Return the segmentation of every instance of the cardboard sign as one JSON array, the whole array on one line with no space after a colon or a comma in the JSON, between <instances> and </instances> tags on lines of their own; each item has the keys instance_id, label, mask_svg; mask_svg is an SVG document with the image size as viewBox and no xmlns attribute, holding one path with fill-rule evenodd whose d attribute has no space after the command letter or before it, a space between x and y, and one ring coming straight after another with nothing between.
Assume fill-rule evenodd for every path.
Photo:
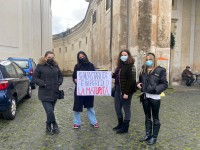
<instances>
[{"instance_id":1,"label":"cardboard sign","mask_svg":"<svg viewBox=\"0 0 200 150\"><path fill-rule=\"evenodd\" d=\"M111 71L77 71L77 95L82 96L93 96L91 95L98 96L111 96L111 90L112 80Z\"/></svg>"}]
</instances>

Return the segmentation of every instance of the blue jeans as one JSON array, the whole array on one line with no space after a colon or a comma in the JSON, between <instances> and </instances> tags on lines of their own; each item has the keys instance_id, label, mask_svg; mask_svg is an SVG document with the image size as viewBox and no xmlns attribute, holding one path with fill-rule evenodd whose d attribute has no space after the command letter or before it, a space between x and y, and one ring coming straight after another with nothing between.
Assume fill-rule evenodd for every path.
<instances>
[{"instance_id":1,"label":"blue jeans","mask_svg":"<svg viewBox=\"0 0 200 150\"><path fill-rule=\"evenodd\" d=\"M96 115L95 114L94 107L90 108L87 108L87 112L88 118L91 124L93 125L97 123ZM74 111L74 122L73 120L74 124L81 125L81 118L80 113L82 112L78 112Z\"/></svg>"}]
</instances>

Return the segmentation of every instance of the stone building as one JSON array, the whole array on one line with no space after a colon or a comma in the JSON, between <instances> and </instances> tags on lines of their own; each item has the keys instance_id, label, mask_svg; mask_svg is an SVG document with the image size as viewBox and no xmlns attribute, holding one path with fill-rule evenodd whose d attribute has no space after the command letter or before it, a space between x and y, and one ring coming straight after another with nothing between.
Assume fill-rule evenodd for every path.
<instances>
[{"instance_id":1,"label":"stone building","mask_svg":"<svg viewBox=\"0 0 200 150\"><path fill-rule=\"evenodd\" d=\"M167 69L168 79L173 82L179 81L181 72L185 67L186 65L190 65L195 71L200 71L199 65L200 61L197 57L200 52L198 49L200 43L197 42L200 30L200 0L87 0L89 4L87 12L83 21L82 21L74 27L64 32L53 36L53 50L56 54L57 59L61 65L61 69L65 71L70 70L72 71L75 63L76 63L76 55L79 50L84 50L88 55L90 59L95 65L97 67L113 70L116 65L116 61L120 50L125 49L129 49L136 61L135 63L138 73L143 62L143 58L148 51L155 52L159 64ZM173 50L170 49L170 37L171 31L175 38L176 44Z\"/></svg>"},{"instance_id":2,"label":"stone building","mask_svg":"<svg viewBox=\"0 0 200 150\"><path fill-rule=\"evenodd\" d=\"M51 0L0 0L0 18L1 16L0 23L0 59L5 59L9 57L16 57L33 58L37 61L39 57L44 54L46 50L52 50L52 27Z\"/></svg>"},{"instance_id":3,"label":"stone building","mask_svg":"<svg viewBox=\"0 0 200 150\"><path fill-rule=\"evenodd\" d=\"M172 7L172 13L171 30L175 37L176 42L175 47L171 52L171 63L170 65L172 78L170 79L174 82L178 81L180 79L180 75L183 70L187 66L191 66L192 71L195 72L200 72L200 58L199 60L200 52L200 43L198 39L200 39L200 0L173 0Z\"/></svg>"}]
</instances>

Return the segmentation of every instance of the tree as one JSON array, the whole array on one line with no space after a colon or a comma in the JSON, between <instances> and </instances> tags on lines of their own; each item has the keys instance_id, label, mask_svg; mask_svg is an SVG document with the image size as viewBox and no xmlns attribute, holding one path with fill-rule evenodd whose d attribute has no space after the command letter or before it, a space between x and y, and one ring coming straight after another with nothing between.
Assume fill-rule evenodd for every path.
<instances>
[{"instance_id":1,"label":"tree","mask_svg":"<svg viewBox=\"0 0 200 150\"><path fill-rule=\"evenodd\" d=\"M175 46L175 35L174 37L173 33L171 33L170 42L170 47L172 50Z\"/></svg>"}]
</instances>

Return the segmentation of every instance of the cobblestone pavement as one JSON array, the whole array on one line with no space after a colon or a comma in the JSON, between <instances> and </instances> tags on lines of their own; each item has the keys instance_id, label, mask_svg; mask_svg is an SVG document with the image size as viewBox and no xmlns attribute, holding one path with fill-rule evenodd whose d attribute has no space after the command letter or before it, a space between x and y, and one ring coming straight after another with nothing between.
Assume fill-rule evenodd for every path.
<instances>
[{"instance_id":1,"label":"cobblestone pavement","mask_svg":"<svg viewBox=\"0 0 200 150\"><path fill-rule=\"evenodd\" d=\"M166 96L162 98L160 113L161 128L157 143L155 146L147 146L146 143L141 143L137 140L144 135L144 116L141 104L135 95L132 100L132 119L130 123L130 129L128 134L120 135L116 134L112 129L116 124L117 120L114 109L113 98L111 97L95 97L95 108L98 121L100 125L100 129L96 129L89 125L85 109L82 115L82 125L80 129L76 130L72 128L73 114L72 108L73 106L73 92L74 86L69 77L64 79L64 85L60 88L64 89L66 95L64 100L59 100L56 106L56 111L55 109L56 116L61 132L57 135L45 135L45 113L40 102L37 97L37 90L33 90L33 95L31 99L25 100L18 105L17 116L14 120L10 121L5 120L0 116L0 149L3 150L76 150L154 150L200 150L200 117L199 113L200 103L200 86L194 86L190 88L183 86L178 86L174 87L174 92L166 92Z\"/></svg>"}]
</instances>

